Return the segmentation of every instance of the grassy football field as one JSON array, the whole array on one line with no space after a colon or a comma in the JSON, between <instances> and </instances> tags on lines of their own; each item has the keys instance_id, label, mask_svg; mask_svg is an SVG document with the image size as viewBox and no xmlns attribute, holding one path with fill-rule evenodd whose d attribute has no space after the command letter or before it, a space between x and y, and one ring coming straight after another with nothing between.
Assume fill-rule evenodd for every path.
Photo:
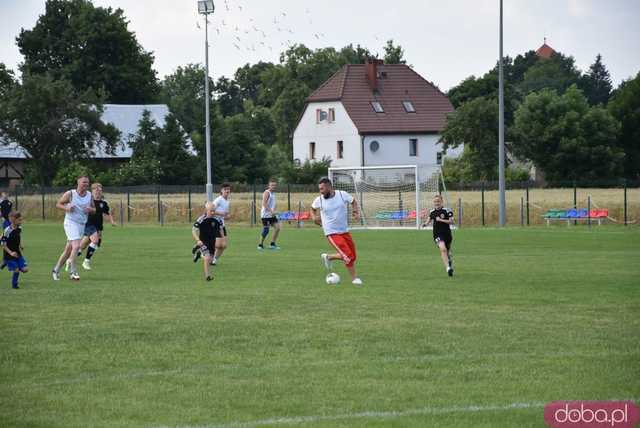
<instances>
[{"instance_id":1,"label":"grassy football field","mask_svg":"<svg viewBox=\"0 0 640 428\"><path fill-rule=\"evenodd\" d=\"M454 232L454 278L447 277L428 231L354 231L364 288L352 287L343 266L336 269L344 279L338 287L325 285L319 254L329 248L318 228L284 229L280 251L256 251L257 228L230 227L230 247L215 270L214 282L203 281L201 264L191 262L190 226L108 228L90 272L81 271L81 282L51 281L50 272L64 241L62 225L24 224L23 241L31 272L21 276L21 290L11 290L9 272L0 271L0 427L234 427L291 426L326 427L522 426L544 427L543 406L549 401L581 399L640 399L640 228L572 227L489 229L464 229Z\"/></svg>"}]
</instances>

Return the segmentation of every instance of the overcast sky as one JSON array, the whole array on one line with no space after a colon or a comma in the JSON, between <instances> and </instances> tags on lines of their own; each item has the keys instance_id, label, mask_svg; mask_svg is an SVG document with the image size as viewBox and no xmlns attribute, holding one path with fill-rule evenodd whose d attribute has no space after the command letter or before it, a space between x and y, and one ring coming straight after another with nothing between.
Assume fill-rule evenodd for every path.
<instances>
[{"instance_id":1,"label":"overcast sky","mask_svg":"<svg viewBox=\"0 0 640 428\"><path fill-rule=\"evenodd\" d=\"M262 0L215 0L216 11L210 22L210 63L212 77L231 76L239 66L261 60L276 62L287 44L302 43L313 48L359 44L381 54L386 40L392 39L404 48L407 61L424 77L446 90L470 75L481 75L494 65L498 56L498 26L499 0L281 0L269 2ZM579 68L586 70L600 52L615 84L640 72L640 0L504 0L505 26L504 54L513 56L539 47L546 35L548 44L556 50L574 57ZM197 12L197 0L94 0L95 5L122 8L141 45L155 55L155 68L160 79L183 64L204 62L204 22ZM15 71L22 58L15 44L15 38L21 28L31 29L44 11L44 0L0 0L0 61Z\"/></svg>"}]
</instances>

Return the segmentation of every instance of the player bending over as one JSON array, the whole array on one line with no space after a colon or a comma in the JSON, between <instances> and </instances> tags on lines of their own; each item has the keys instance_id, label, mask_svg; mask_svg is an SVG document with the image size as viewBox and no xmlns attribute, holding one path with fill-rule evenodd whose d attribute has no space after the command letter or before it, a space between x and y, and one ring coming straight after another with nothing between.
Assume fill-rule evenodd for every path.
<instances>
[{"instance_id":1,"label":"player bending over","mask_svg":"<svg viewBox=\"0 0 640 428\"><path fill-rule=\"evenodd\" d=\"M429 224L433 224L433 238L440 251L441 257L448 275L453 277L453 271L451 253L452 235L450 225L454 224L453 217L453 212L448 208L443 208L443 200L440 195L436 195L433 199L434 208L430 212L428 222L423 226L428 226Z\"/></svg>"},{"instance_id":2,"label":"player bending over","mask_svg":"<svg viewBox=\"0 0 640 428\"><path fill-rule=\"evenodd\" d=\"M192 235L196 241L197 253L203 257L205 279L210 282L214 277L210 272L210 266L213 256L212 252L215 250L216 238L220 225L215 216L214 204L208 201L205 205L205 213L197 219L192 228ZM193 262L196 262L199 257L195 257Z\"/></svg>"},{"instance_id":3,"label":"player bending over","mask_svg":"<svg viewBox=\"0 0 640 428\"><path fill-rule=\"evenodd\" d=\"M22 217L20 212L13 212L9 214L10 225L4 229L4 231L1 242L3 250L3 260L12 274L12 289L19 289L18 281L20 272L26 273L28 271L27 263L22 254L23 248L21 244L21 231Z\"/></svg>"},{"instance_id":4,"label":"player bending over","mask_svg":"<svg viewBox=\"0 0 640 428\"><path fill-rule=\"evenodd\" d=\"M263 227L261 234L261 240L258 246L258 250L264 250L264 242L269 233L270 226L273 228L273 234L269 249L276 250L281 249L276 243L281 227L275 212L276 205L275 194L275 189L277 185L277 181L274 179L269 180L268 188L264 191L262 199L261 216Z\"/></svg>"},{"instance_id":5,"label":"player bending over","mask_svg":"<svg viewBox=\"0 0 640 428\"><path fill-rule=\"evenodd\" d=\"M339 190L334 190L331 181L327 178L322 178L319 182L319 188L320 196L315 199L311 205L315 224L322 226L326 236L331 245L336 249L337 253L333 254L321 253L321 258L324 265L328 270L332 269L332 260L342 260L351 276L353 285L361 286L363 281L357 276L355 268L356 254L356 249L350 233L347 231L348 219L347 205L351 204L354 218L359 220L359 212L357 202L349 193Z\"/></svg>"}]
</instances>

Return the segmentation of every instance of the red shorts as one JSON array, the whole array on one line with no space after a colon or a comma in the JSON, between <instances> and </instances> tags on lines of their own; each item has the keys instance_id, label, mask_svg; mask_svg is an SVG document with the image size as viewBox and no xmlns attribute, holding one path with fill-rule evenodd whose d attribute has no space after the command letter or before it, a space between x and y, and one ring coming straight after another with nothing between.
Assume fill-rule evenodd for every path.
<instances>
[{"instance_id":1,"label":"red shorts","mask_svg":"<svg viewBox=\"0 0 640 428\"><path fill-rule=\"evenodd\" d=\"M327 236L328 241L332 244L341 256L344 262L347 267L352 267L356 260L356 249L350 233L344 233L340 234L332 234Z\"/></svg>"}]
</instances>

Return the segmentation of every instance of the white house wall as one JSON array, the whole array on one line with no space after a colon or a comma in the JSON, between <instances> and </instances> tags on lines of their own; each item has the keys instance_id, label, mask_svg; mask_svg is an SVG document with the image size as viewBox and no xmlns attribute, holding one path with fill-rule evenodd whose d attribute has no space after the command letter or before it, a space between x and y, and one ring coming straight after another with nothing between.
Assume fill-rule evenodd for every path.
<instances>
[{"instance_id":1,"label":"white house wall","mask_svg":"<svg viewBox=\"0 0 640 428\"><path fill-rule=\"evenodd\" d=\"M364 141L364 152L365 166L394 165L413 165L436 164L438 152L442 152L442 145L437 143L440 138L439 134L404 134L400 135L366 135ZM410 156L410 139L417 139L417 156ZM448 149L446 157L458 157L462 152L462 147L454 149ZM379 147L377 151L373 152L371 146L371 141L377 141Z\"/></svg>"},{"instance_id":2,"label":"white house wall","mask_svg":"<svg viewBox=\"0 0 640 428\"><path fill-rule=\"evenodd\" d=\"M302 163L309 159L309 143L315 142L315 160L319 161L324 157L330 157L332 161L331 165L335 167L340 166L347 166L360 165L361 159L361 141L355 126L349 117L341 102L316 102L308 105L293 135L293 154L294 162L297 158ZM335 121L330 123L326 120L316 124L316 110L321 109L328 112L329 108L335 109ZM337 159L337 141L343 141L343 159Z\"/></svg>"}]
</instances>

